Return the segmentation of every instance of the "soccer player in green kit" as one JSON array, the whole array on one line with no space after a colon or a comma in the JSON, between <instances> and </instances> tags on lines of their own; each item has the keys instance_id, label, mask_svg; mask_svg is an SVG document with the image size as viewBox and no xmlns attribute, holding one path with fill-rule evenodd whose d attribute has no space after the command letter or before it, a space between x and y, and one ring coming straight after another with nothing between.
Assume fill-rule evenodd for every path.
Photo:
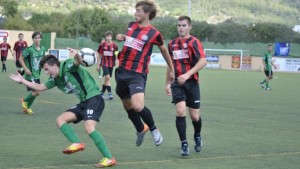
<instances>
[{"instance_id":1,"label":"soccer player in green kit","mask_svg":"<svg viewBox=\"0 0 300 169\"><path fill-rule=\"evenodd\" d=\"M19 61L23 68L25 72L25 76L24 74L26 80L31 81L35 83L40 83L40 75L41 69L39 65L40 59L44 56L46 51L45 47L41 46L40 44L42 39L42 35L41 32L34 32L32 35L33 44L27 48L23 51L21 57L20 55ZM29 114L33 114L31 107L36 97L40 94L39 91L33 90L27 87L27 91L29 91L27 95L24 99L21 99L22 107L24 113Z\"/></svg>"},{"instance_id":2,"label":"soccer player in green kit","mask_svg":"<svg viewBox=\"0 0 300 169\"><path fill-rule=\"evenodd\" d=\"M266 53L264 55L262 59L263 64L264 72L266 76L266 78L262 81L260 81L260 83L261 87L266 89L267 90L271 90L270 85L269 87L269 82L273 77L272 65L276 70L277 68L277 66L273 63L272 58L272 53L271 55L272 49L272 45L268 45L268 49ZM265 84L267 85L264 85Z\"/></svg>"},{"instance_id":3,"label":"soccer player in green kit","mask_svg":"<svg viewBox=\"0 0 300 169\"><path fill-rule=\"evenodd\" d=\"M63 150L63 153L70 154L84 150L85 146L77 136L75 132L69 124L70 122L77 123L84 120L84 127L86 132L94 142L100 152L102 153L103 157L96 165L96 167L103 168L112 166L116 164L116 160L111 154L101 133L96 130L96 125L100 118L105 107L105 103L101 95L97 84L88 71L81 66L82 58L79 56L77 51L69 48L71 54L74 55L74 59L68 59L64 62L60 63L56 57L52 55L45 55L40 62L40 66L50 78L43 84L38 84L25 79L18 73L10 75L11 79L19 83L38 91L42 91L50 89L56 86L63 92L67 94L74 94L79 98L80 102L57 117L56 122L60 130L68 140L72 143L70 146Z\"/></svg>"}]
</instances>

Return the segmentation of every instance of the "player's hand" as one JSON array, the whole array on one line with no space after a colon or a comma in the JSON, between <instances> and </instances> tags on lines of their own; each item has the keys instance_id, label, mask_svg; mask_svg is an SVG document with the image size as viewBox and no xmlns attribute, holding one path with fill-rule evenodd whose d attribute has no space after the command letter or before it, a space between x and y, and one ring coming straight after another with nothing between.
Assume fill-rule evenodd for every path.
<instances>
[{"instance_id":1,"label":"player's hand","mask_svg":"<svg viewBox=\"0 0 300 169\"><path fill-rule=\"evenodd\" d=\"M168 96L172 96L171 86L168 82L168 84L166 84L165 89L166 93Z\"/></svg>"},{"instance_id":2,"label":"player's hand","mask_svg":"<svg viewBox=\"0 0 300 169\"><path fill-rule=\"evenodd\" d=\"M70 52L72 56L76 56L78 53L78 51L72 48L67 47L67 48Z\"/></svg>"},{"instance_id":3,"label":"player's hand","mask_svg":"<svg viewBox=\"0 0 300 169\"><path fill-rule=\"evenodd\" d=\"M185 81L189 79L191 77L186 73L181 75L180 75L177 80L180 85L182 85L186 82Z\"/></svg>"},{"instance_id":4,"label":"player's hand","mask_svg":"<svg viewBox=\"0 0 300 169\"><path fill-rule=\"evenodd\" d=\"M101 67L102 66L98 65L97 66L96 70L99 71Z\"/></svg>"},{"instance_id":5,"label":"player's hand","mask_svg":"<svg viewBox=\"0 0 300 169\"><path fill-rule=\"evenodd\" d=\"M21 84L24 78L17 72L15 73L17 74L13 74L9 75L9 78L16 82Z\"/></svg>"},{"instance_id":6,"label":"player's hand","mask_svg":"<svg viewBox=\"0 0 300 169\"><path fill-rule=\"evenodd\" d=\"M118 41L125 41L126 37L126 35L121 34L117 34L116 39Z\"/></svg>"}]
</instances>

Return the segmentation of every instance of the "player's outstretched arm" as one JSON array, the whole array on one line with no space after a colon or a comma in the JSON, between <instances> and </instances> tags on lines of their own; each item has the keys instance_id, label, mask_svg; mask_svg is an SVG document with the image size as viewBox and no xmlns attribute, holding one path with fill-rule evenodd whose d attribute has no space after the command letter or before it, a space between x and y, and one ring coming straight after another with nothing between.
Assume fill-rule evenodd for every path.
<instances>
[{"instance_id":1,"label":"player's outstretched arm","mask_svg":"<svg viewBox=\"0 0 300 169\"><path fill-rule=\"evenodd\" d=\"M117 34L116 39L118 41L125 41L126 37L126 35L121 34Z\"/></svg>"},{"instance_id":2,"label":"player's outstretched arm","mask_svg":"<svg viewBox=\"0 0 300 169\"><path fill-rule=\"evenodd\" d=\"M73 57L74 55L74 65L78 66L82 63L82 59L79 54L77 50L71 48L67 48L70 52Z\"/></svg>"},{"instance_id":3,"label":"player's outstretched arm","mask_svg":"<svg viewBox=\"0 0 300 169\"><path fill-rule=\"evenodd\" d=\"M9 75L9 78L16 82L20 84L24 84L26 86L30 88L38 91L42 91L47 90L47 87L43 84L39 84L28 81L23 78L23 76L22 76L17 72L18 73Z\"/></svg>"}]
</instances>

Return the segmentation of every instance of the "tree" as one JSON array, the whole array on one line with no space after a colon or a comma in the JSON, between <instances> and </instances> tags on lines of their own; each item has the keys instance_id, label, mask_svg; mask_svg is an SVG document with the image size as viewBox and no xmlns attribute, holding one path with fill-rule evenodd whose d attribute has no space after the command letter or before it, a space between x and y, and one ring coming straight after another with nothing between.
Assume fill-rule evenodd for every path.
<instances>
[{"instance_id":1,"label":"tree","mask_svg":"<svg viewBox=\"0 0 300 169\"><path fill-rule=\"evenodd\" d=\"M14 0L0 0L0 7L2 7L2 9L0 9L1 14L0 17L0 18L12 16L12 17L17 13L18 9L18 3Z\"/></svg>"}]
</instances>

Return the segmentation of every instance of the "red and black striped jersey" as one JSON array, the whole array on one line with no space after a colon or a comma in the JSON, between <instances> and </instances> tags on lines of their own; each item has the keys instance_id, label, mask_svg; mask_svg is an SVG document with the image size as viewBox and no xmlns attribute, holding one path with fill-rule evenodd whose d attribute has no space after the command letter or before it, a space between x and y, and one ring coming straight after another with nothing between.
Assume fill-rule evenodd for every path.
<instances>
[{"instance_id":1,"label":"red and black striped jersey","mask_svg":"<svg viewBox=\"0 0 300 169\"><path fill-rule=\"evenodd\" d=\"M198 39L192 36L188 37L190 38L184 39L176 38L169 42L168 46L168 50L173 62L175 74L175 78L177 78L188 71L193 67L194 67L199 60L201 58L205 58L205 54L201 43ZM198 72L192 76L190 77L198 81Z\"/></svg>"},{"instance_id":2,"label":"red and black striped jersey","mask_svg":"<svg viewBox=\"0 0 300 169\"><path fill-rule=\"evenodd\" d=\"M15 42L13 50L16 52L16 59L17 61L22 54L22 51L28 47L27 42L25 41L19 41Z\"/></svg>"},{"instance_id":3,"label":"red and black striped jersey","mask_svg":"<svg viewBox=\"0 0 300 169\"><path fill-rule=\"evenodd\" d=\"M11 47L8 43L2 43L0 44L1 56L7 57L8 53L8 50L12 48Z\"/></svg>"},{"instance_id":4,"label":"red and black striped jersey","mask_svg":"<svg viewBox=\"0 0 300 169\"><path fill-rule=\"evenodd\" d=\"M119 66L126 69L127 70L133 71L139 73L145 74L149 72L148 66L150 61L150 58L152 53L153 45L157 45L159 46L163 45L163 38L160 32L155 28L151 25L144 27L140 27L137 22L130 22L128 26L128 30L127 31L125 40L122 51L120 52L118 56L119 62Z\"/></svg>"},{"instance_id":5,"label":"red and black striped jersey","mask_svg":"<svg viewBox=\"0 0 300 169\"><path fill-rule=\"evenodd\" d=\"M118 51L118 45L113 42L112 41L109 45L107 42L104 42L100 44L97 50L98 53L102 55L102 59L100 65L103 66L110 67L114 67L115 65L116 57L115 52Z\"/></svg>"}]
</instances>

